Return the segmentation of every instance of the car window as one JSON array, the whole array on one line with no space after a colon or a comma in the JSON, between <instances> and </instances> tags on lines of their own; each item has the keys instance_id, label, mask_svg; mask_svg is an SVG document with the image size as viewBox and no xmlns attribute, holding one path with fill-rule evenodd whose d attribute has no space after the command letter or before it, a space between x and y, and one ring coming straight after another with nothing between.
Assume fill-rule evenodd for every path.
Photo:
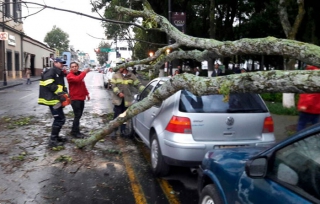
<instances>
[{"instance_id":1,"label":"car window","mask_svg":"<svg viewBox=\"0 0 320 204\"><path fill-rule=\"evenodd\" d=\"M300 192L300 194L306 194L315 198L320 199L320 134L314 135L294 143L280 150L275 153L275 158L273 166L271 167L272 171L269 175L273 178L288 185L293 191Z\"/></svg>"},{"instance_id":2,"label":"car window","mask_svg":"<svg viewBox=\"0 0 320 204\"><path fill-rule=\"evenodd\" d=\"M197 113L201 112L212 113L259 113L268 111L262 100L258 94L242 93L230 94L228 102L223 102L223 95L215 94L214 95L198 96L193 95L192 93L186 90L182 90L180 98L179 109L182 112L190 112Z\"/></svg>"},{"instance_id":3,"label":"car window","mask_svg":"<svg viewBox=\"0 0 320 204\"><path fill-rule=\"evenodd\" d=\"M154 81L152 82L144 89L140 95L140 100L142 100L149 95L152 90L158 83L158 81Z\"/></svg>"}]
</instances>

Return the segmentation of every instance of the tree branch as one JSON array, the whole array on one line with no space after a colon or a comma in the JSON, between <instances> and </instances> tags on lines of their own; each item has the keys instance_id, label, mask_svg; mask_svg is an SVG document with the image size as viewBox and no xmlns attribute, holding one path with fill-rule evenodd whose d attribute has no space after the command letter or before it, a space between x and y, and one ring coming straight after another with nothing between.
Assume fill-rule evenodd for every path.
<instances>
[{"instance_id":1,"label":"tree branch","mask_svg":"<svg viewBox=\"0 0 320 204\"><path fill-rule=\"evenodd\" d=\"M199 77L191 74L182 74L176 75L167 81L152 94L141 101L132 105L122 114L115 119L106 124L105 128L89 138L77 140L74 141L77 147L80 148L87 146L93 147L97 142L113 132L113 129L120 126L124 122L136 115L148 109L159 102L164 100L180 90L185 89L196 95L222 94L226 96L230 93L243 93L247 92L254 93L276 93L280 92L284 93L289 92L291 93L320 92L320 81L318 80L320 76L320 71L270 71L264 72L249 72L241 74L235 74L226 76L210 78Z\"/></svg>"}]
</instances>

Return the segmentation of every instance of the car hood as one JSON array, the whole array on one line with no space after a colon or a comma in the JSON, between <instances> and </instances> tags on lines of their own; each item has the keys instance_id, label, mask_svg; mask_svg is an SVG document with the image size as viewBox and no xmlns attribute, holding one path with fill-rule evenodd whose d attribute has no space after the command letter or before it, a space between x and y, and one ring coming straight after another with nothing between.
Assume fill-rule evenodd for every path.
<instances>
[{"instance_id":1,"label":"car hood","mask_svg":"<svg viewBox=\"0 0 320 204\"><path fill-rule=\"evenodd\" d=\"M229 174L237 174L237 172L241 174L244 170L245 162L250 158L258 154L264 150L268 148L266 147L243 147L239 148L234 148L218 149L212 150L206 153L205 157L202 162L202 167L204 170L207 169L212 172L215 173L215 171L220 172L225 172Z\"/></svg>"}]
</instances>

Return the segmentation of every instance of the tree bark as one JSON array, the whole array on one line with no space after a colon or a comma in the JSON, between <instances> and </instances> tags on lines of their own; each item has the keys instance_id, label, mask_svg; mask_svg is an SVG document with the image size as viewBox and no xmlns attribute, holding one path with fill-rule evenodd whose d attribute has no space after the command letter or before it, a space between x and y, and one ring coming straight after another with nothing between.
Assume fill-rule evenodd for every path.
<instances>
[{"instance_id":1,"label":"tree bark","mask_svg":"<svg viewBox=\"0 0 320 204\"><path fill-rule=\"evenodd\" d=\"M125 112L105 126L105 128L89 138L77 140L74 141L77 147L82 148L86 146L93 147L99 140L104 138L108 134L112 133L113 129L119 126L124 122L136 115L148 109L156 104L172 95L179 90L186 89L196 95L223 94L227 100L229 93L242 93L246 92L257 93L282 93L286 92L295 93L316 92L320 92L320 71L265 71L263 72L248 72L241 74L236 74L225 76L211 78L203 77L199 77L192 74L180 74L173 77L166 82L152 94L141 101L132 105Z\"/></svg>"}]
</instances>

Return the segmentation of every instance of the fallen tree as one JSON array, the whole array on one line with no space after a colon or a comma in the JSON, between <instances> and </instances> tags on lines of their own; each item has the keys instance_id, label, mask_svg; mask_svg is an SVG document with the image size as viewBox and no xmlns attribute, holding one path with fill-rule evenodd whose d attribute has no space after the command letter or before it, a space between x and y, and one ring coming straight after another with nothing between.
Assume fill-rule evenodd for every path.
<instances>
[{"instance_id":1,"label":"fallen tree","mask_svg":"<svg viewBox=\"0 0 320 204\"><path fill-rule=\"evenodd\" d=\"M152 94L141 101L129 107L126 112L120 115L115 119L111 121L100 131L94 135L86 139L74 140L77 147L82 148L86 146L93 147L97 142L113 132L113 129L120 126L124 122L136 115L148 109L159 102L169 97L179 90L186 89L196 95L221 94L228 98L229 93L242 93L246 92L257 93L275 92L273 93L286 92L295 93L316 92L320 92L320 71L269 71L267 72L255 72L231 75L212 78L200 77L190 74L184 74L176 75L166 82Z\"/></svg>"},{"instance_id":2,"label":"fallen tree","mask_svg":"<svg viewBox=\"0 0 320 204\"><path fill-rule=\"evenodd\" d=\"M175 59L193 59L201 61L212 58L240 55L281 55L290 58L299 60L316 66L320 66L320 47L312 44L297 41L289 39L280 39L272 37L249 39L244 38L236 41L218 41L214 39L199 38L186 35L175 28L166 18L155 13L151 7L147 0L142 0L143 6L143 11L138 11L122 7L116 7L117 12L135 17L142 17L145 21L150 22L145 24L145 30L152 29L164 32L171 38L175 40L175 44L165 46L158 49L154 56L148 58L119 65L115 69L132 66L140 64L149 64L148 68L152 68L157 70L167 61L171 61ZM159 102L167 98L179 90L184 89L188 90L196 95L219 94L223 94L227 98L229 93L249 92L254 93L264 93L269 92L280 93L301 93L320 92L320 71L269 71L267 72L254 72L211 78L198 77L190 74L177 75L169 80L164 84L153 94L128 108L126 112L110 122L100 131L88 138L74 141L77 147L81 148L88 147L92 147L101 139L113 132L114 128L119 127L122 123ZM195 49L190 51L181 50L182 46ZM166 54L167 48L173 51L167 56ZM112 22L110 19L99 19L102 20ZM141 28L141 26L131 23L131 24Z\"/></svg>"}]
</instances>

